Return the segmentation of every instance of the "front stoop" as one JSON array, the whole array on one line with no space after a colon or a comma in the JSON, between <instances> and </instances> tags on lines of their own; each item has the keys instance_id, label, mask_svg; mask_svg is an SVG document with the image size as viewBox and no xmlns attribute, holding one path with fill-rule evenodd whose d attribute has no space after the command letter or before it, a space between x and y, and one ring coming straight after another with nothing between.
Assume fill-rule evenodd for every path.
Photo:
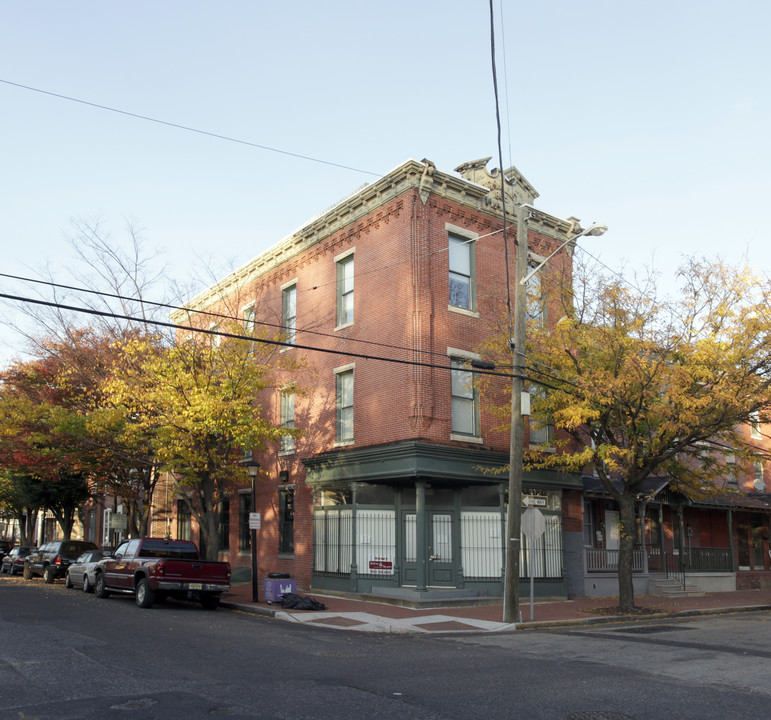
<instances>
[{"instance_id":1,"label":"front stoop","mask_svg":"<svg viewBox=\"0 0 771 720\"><path fill-rule=\"evenodd\" d=\"M686 582L685 589L679 581L671 579L661 579L659 580L651 580L649 583L649 594L656 596L671 597L700 597L707 594L696 585Z\"/></svg>"}]
</instances>

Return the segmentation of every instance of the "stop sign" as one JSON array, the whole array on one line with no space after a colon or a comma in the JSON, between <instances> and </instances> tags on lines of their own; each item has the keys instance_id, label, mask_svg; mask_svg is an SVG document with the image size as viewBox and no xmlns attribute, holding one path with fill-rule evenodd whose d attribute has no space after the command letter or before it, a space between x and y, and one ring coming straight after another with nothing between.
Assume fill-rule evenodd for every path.
<instances>
[{"instance_id":1,"label":"stop sign","mask_svg":"<svg viewBox=\"0 0 771 720\"><path fill-rule=\"evenodd\" d=\"M539 509L530 507L522 515L521 528L523 533L528 539L533 540L542 536L545 531L545 518L543 514Z\"/></svg>"}]
</instances>

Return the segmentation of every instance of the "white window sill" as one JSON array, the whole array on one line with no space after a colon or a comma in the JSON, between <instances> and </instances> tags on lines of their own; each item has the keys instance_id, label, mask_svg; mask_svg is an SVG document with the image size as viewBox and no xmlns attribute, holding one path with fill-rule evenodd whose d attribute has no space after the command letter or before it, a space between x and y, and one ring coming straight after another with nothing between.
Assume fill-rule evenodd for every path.
<instances>
[{"instance_id":1,"label":"white window sill","mask_svg":"<svg viewBox=\"0 0 771 720\"><path fill-rule=\"evenodd\" d=\"M355 325L353 321L339 325L337 325L334 329L335 332L352 326Z\"/></svg>"},{"instance_id":2,"label":"white window sill","mask_svg":"<svg viewBox=\"0 0 771 720\"><path fill-rule=\"evenodd\" d=\"M480 437L458 434L452 433L450 437L451 441L457 441L471 443L482 444L484 440Z\"/></svg>"},{"instance_id":3,"label":"white window sill","mask_svg":"<svg viewBox=\"0 0 771 720\"><path fill-rule=\"evenodd\" d=\"M353 439L348 441L337 441L334 443L334 447L340 447L351 446L355 444Z\"/></svg>"},{"instance_id":4,"label":"white window sill","mask_svg":"<svg viewBox=\"0 0 771 720\"><path fill-rule=\"evenodd\" d=\"M478 312L452 305L448 305L448 311L474 318L479 318L480 316Z\"/></svg>"}]
</instances>

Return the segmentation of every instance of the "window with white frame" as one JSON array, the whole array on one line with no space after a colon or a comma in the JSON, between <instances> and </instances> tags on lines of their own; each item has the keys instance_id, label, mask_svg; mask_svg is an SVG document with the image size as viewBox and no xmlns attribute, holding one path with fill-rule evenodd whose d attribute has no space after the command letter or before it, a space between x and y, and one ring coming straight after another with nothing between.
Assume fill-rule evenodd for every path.
<instances>
[{"instance_id":1,"label":"window with white frame","mask_svg":"<svg viewBox=\"0 0 771 720\"><path fill-rule=\"evenodd\" d=\"M220 327L219 323L215 323L210 326L210 330L212 334L210 335L211 341L211 345L213 348L217 348L221 345Z\"/></svg>"},{"instance_id":2,"label":"window with white frame","mask_svg":"<svg viewBox=\"0 0 771 720\"><path fill-rule=\"evenodd\" d=\"M254 333L255 327L255 306L253 304L244 308L243 313L243 322L244 334L251 337Z\"/></svg>"},{"instance_id":3,"label":"window with white frame","mask_svg":"<svg viewBox=\"0 0 771 720\"><path fill-rule=\"evenodd\" d=\"M478 392L474 382L474 375L469 369L469 359L454 357L451 361L451 396L452 434L474 437L480 436L479 427L479 405Z\"/></svg>"},{"instance_id":4,"label":"window with white frame","mask_svg":"<svg viewBox=\"0 0 771 720\"><path fill-rule=\"evenodd\" d=\"M546 298L541 276L541 269L532 275L527 282L526 293L526 313L528 321L538 325L544 325L547 319L547 305ZM529 264L531 269L537 266L537 262L534 261Z\"/></svg>"},{"instance_id":5,"label":"window with white frame","mask_svg":"<svg viewBox=\"0 0 771 720\"><path fill-rule=\"evenodd\" d=\"M449 276L449 306L471 311L475 310L476 295L475 288L475 246L474 239L451 232L448 234Z\"/></svg>"},{"instance_id":6,"label":"window with white frame","mask_svg":"<svg viewBox=\"0 0 771 720\"><path fill-rule=\"evenodd\" d=\"M352 251L347 254L336 258L337 286L337 327L353 324L354 319L354 257Z\"/></svg>"},{"instance_id":7,"label":"window with white frame","mask_svg":"<svg viewBox=\"0 0 771 720\"><path fill-rule=\"evenodd\" d=\"M750 416L750 437L753 439L760 439L762 438L759 415L758 411L753 411Z\"/></svg>"},{"instance_id":8,"label":"window with white frame","mask_svg":"<svg viewBox=\"0 0 771 720\"><path fill-rule=\"evenodd\" d=\"M291 430L295 428L295 392L293 388L286 388L281 391L280 398L280 423L281 427L287 430ZM294 437L290 434L286 434L281 437L280 444L280 453L293 453L295 450L295 444Z\"/></svg>"},{"instance_id":9,"label":"window with white frame","mask_svg":"<svg viewBox=\"0 0 771 720\"><path fill-rule=\"evenodd\" d=\"M354 436L354 370L352 366L335 370L336 380L336 443L352 443Z\"/></svg>"},{"instance_id":10,"label":"window with white frame","mask_svg":"<svg viewBox=\"0 0 771 720\"><path fill-rule=\"evenodd\" d=\"M285 337L285 343L294 344L296 339L297 290L296 284L291 284L282 288L282 326Z\"/></svg>"},{"instance_id":11,"label":"window with white frame","mask_svg":"<svg viewBox=\"0 0 771 720\"><path fill-rule=\"evenodd\" d=\"M763 492L765 488L763 461L754 461L754 486L757 492Z\"/></svg>"},{"instance_id":12,"label":"window with white frame","mask_svg":"<svg viewBox=\"0 0 771 720\"><path fill-rule=\"evenodd\" d=\"M529 418L529 438L530 444L548 447L553 446L554 426L546 418L531 415ZM529 389L537 413L539 401L543 401L546 393L543 387L535 385L531 385Z\"/></svg>"}]
</instances>

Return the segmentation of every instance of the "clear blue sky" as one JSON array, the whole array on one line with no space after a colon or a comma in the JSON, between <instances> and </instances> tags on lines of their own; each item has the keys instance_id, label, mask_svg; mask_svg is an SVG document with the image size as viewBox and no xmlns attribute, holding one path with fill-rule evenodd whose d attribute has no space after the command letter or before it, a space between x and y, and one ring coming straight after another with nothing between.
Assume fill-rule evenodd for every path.
<instances>
[{"instance_id":1,"label":"clear blue sky","mask_svg":"<svg viewBox=\"0 0 771 720\"><path fill-rule=\"evenodd\" d=\"M0 0L0 79L380 175L410 157L430 159L445 172L466 161L497 154L490 53L489 5L482 0L305 1L288 3L169 1L35 3ZM729 260L744 254L762 274L771 269L771 248L765 214L771 191L771 78L771 4L764 0L702 1L545 0L523 3L495 0L499 83L503 121L504 165L515 164L541 194L536 206L556 215L605 222L611 230L585 247L615 269L652 265L666 275L688 254L722 255ZM45 263L66 283L71 254L64 240L74 217L100 217L120 242L124 216L138 220L150 245L165 248L173 275L184 280L199 257L220 256L223 268L245 263L373 176L369 174L205 136L68 101L1 82L0 87L0 231L3 272L32 275ZM0 363L23 348L20 339L0 331ZM0 278L0 292L19 292L20 286Z\"/></svg>"}]
</instances>

